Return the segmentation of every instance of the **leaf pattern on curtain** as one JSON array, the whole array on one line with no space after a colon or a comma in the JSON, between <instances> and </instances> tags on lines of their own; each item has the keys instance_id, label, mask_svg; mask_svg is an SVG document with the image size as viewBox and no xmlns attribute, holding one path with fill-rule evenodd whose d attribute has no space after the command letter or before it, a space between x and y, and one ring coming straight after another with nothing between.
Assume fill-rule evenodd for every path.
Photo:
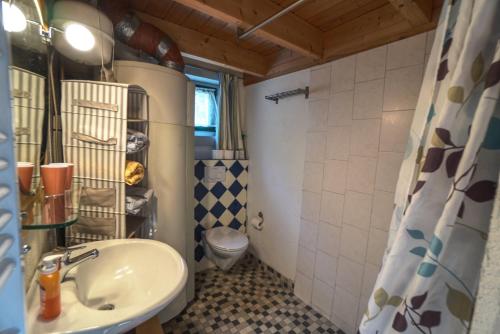
<instances>
[{"instance_id":1,"label":"leaf pattern on curtain","mask_svg":"<svg viewBox=\"0 0 500 334\"><path fill-rule=\"evenodd\" d=\"M395 332L406 333L466 333L470 328L479 279L479 273L489 229L490 217L500 169L500 51L500 0L457 1L445 1L411 130L410 146L405 156L399 178L388 246L380 272L359 329L362 334Z\"/></svg>"}]
</instances>

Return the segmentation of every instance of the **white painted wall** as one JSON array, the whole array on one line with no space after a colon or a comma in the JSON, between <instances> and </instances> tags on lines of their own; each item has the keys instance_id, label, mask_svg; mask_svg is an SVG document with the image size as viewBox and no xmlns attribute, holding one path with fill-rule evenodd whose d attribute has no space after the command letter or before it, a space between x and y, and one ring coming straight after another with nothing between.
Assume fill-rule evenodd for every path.
<instances>
[{"instance_id":1,"label":"white painted wall","mask_svg":"<svg viewBox=\"0 0 500 334\"><path fill-rule=\"evenodd\" d=\"M265 221L263 231L257 231L249 226L248 231L251 245L250 249L258 258L289 278L294 279L299 233L302 184L306 136L307 106L305 96L298 96L281 100L278 104L264 99L265 95L306 86L309 81L309 71L305 70L246 87L246 92L248 149L249 157L248 220L260 211L264 214Z\"/></svg>"}]
</instances>

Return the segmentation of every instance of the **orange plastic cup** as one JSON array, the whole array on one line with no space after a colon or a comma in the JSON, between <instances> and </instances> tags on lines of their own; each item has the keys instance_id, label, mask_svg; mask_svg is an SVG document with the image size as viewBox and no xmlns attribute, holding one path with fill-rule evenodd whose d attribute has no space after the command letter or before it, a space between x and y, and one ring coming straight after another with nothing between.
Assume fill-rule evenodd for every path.
<instances>
[{"instance_id":1,"label":"orange plastic cup","mask_svg":"<svg viewBox=\"0 0 500 334\"><path fill-rule=\"evenodd\" d=\"M17 170L19 186L21 192L26 194L30 192L31 190L32 177L34 168L34 163L28 162L17 162Z\"/></svg>"},{"instance_id":2,"label":"orange plastic cup","mask_svg":"<svg viewBox=\"0 0 500 334\"><path fill-rule=\"evenodd\" d=\"M49 165L54 166L59 166L66 167L65 187L65 190L69 190L71 189L73 173L74 169L74 164L72 163L52 163Z\"/></svg>"},{"instance_id":3,"label":"orange plastic cup","mask_svg":"<svg viewBox=\"0 0 500 334\"><path fill-rule=\"evenodd\" d=\"M65 184L65 188L66 190L70 190L72 185L72 180L74 172L74 164L72 163L67 163L66 177Z\"/></svg>"},{"instance_id":4,"label":"orange plastic cup","mask_svg":"<svg viewBox=\"0 0 500 334\"><path fill-rule=\"evenodd\" d=\"M44 186L46 195L59 195L64 194L65 186L67 171L67 164L50 164L48 165L42 165L40 168L42 181Z\"/></svg>"}]
</instances>

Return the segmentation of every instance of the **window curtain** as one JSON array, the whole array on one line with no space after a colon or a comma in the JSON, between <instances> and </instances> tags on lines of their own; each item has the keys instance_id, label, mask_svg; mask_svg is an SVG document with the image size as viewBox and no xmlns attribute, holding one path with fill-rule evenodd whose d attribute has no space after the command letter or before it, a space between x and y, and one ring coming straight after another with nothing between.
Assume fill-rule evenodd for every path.
<instances>
[{"instance_id":1,"label":"window curtain","mask_svg":"<svg viewBox=\"0 0 500 334\"><path fill-rule=\"evenodd\" d=\"M197 109L195 113L196 117L195 124L208 127L217 125L217 100L215 92L215 89L209 88L197 87L195 91L197 100L202 101L207 106L201 106L198 104L195 105L196 109ZM198 110L198 108L202 109L207 110L207 113ZM202 119L198 119L199 116Z\"/></svg>"},{"instance_id":2,"label":"window curtain","mask_svg":"<svg viewBox=\"0 0 500 334\"><path fill-rule=\"evenodd\" d=\"M245 135L244 130L244 121L245 117L244 112L245 108L244 99L244 92L242 80L233 75L224 73L220 75L220 82L219 111L219 121L217 129L217 146L219 150L227 150L235 152L235 158L246 159ZM238 151L243 153L236 154Z\"/></svg>"},{"instance_id":3,"label":"window curtain","mask_svg":"<svg viewBox=\"0 0 500 334\"><path fill-rule=\"evenodd\" d=\"M412 125L408 147L399 177L388 245L380 272L359 329L361 334L388 333L467 333L470 328L478 287L480 268L489 231L490 221L500 167L500 105L498 101L500 88L500 0L449 0L444 3L432 50Z\"/></svg>"}]
</instances>

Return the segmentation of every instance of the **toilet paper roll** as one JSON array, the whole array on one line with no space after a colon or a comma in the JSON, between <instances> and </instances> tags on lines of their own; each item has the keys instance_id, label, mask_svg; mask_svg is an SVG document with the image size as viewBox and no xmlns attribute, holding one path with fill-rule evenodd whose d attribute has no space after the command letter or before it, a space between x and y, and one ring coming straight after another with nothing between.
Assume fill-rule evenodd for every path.
<instances>
[{"instance_id":1,"label":"toilet paper roll","mask_svg":"<svg viewBox=\"0 0 500 334\"><path fill-rule=\"evenodd\" d=\"M258 230L262 230L264 221L263 220L261 217L256 216L252 218L250 222L253 227Z\"/></svg>"}]
</instances>

